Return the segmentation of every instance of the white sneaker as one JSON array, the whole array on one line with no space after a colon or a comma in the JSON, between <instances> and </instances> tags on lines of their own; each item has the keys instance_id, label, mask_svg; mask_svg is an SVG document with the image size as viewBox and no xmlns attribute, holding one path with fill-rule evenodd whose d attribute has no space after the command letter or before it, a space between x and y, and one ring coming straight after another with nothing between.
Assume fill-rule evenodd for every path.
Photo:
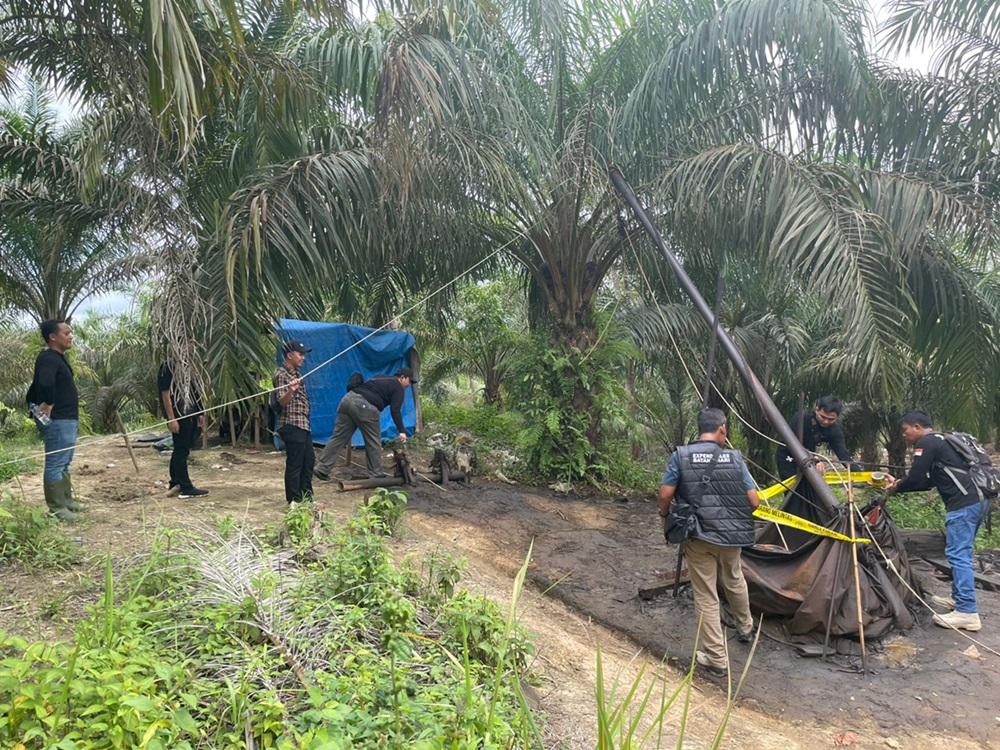
<instances>
[{"instance_id":1,"label":"white sneaker","mask_svg":"<svg viewBox=\"0 0 1000 750\"><path fill-rule=\"evenodd\" d=\"M946 608L950 611L955 609L955 603L953 598L949 596L944 597L935 595L930 596L930 603L936 606Z\"/></svg>"},{"instance_id":2,"label":"white sneaker","mask_svg":"<svg viewBox=\"0 0 1000 750\"><path fill-rule=\"evenodd\" d=\"M963 613L954 611L946 614L935 614L932 619L935 624L941 627L965 630L974 632L981 630L981 621L978 613Z\"/></svg>"}]
</instances>

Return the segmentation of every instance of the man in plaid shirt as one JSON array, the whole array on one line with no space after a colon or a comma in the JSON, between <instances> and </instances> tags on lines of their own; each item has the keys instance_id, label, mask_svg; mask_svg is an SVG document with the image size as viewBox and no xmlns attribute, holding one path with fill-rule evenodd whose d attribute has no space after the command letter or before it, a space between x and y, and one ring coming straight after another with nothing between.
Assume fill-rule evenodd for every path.
<instances>
[{"instance_id":1,"label":"man in plaid shirt","mask_svg":"<svg viewBox=\"0 0 1000 750\"><path fill-rule=\"evenodd\" d=\"M284 479L286 499L288 503L313 500L312 475L315 459L310 426L310 402L305 386L301 379L301 368L305 361L305 357L312 349L304 346L301 341L290 341L283 346L284 362L277 372L274 383L277 393L277 400L281 407L278 419L278 434L286 445L286 463Z\"/></svg>"}]
</instances>

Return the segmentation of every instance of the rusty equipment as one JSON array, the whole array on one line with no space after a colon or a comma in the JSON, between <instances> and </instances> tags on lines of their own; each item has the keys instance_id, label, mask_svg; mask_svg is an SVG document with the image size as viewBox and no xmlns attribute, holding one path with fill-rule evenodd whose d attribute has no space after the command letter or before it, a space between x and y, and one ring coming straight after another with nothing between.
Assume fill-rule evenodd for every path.
<instances>
[{"instance_id":1,"label":"rusty equipment","mask_svg":"<svg viewBox=\"0 0 1000 750\"><path fill-rule=\"evenodd\" d=\"M340 491L407 485L413 485L418 478L437 484L445 484L450 481L462 482L468 485L470 477L465 471L451 471L447 455L440 449L436 449L431 465L431 473L422 474L413 470L406 452L402 447L393 450L394 476L342 480L338 482Z\"/></svg>"}]
</instances>

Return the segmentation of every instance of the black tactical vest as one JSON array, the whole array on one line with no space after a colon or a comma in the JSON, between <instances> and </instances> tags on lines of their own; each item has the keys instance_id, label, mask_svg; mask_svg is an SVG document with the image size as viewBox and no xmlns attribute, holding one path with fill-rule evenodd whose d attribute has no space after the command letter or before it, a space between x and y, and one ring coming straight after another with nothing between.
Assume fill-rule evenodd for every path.
<instances>
[{"instance_id":1,"label":"black tactical vest","mask_svg":"<svg viewBox=\"0 0 1000 750\"><path fill-rule=\"evenodd\" d=\"M693 538L720 546L739 547L754 545L755 536L752 512L743 482L741 454L736 450L723 449L711 441L700 441L677 449L680 466L680 479L677 491L682 500L695 506L695 512L699 520L699 529Z\"/></svg>"}]
</instances>

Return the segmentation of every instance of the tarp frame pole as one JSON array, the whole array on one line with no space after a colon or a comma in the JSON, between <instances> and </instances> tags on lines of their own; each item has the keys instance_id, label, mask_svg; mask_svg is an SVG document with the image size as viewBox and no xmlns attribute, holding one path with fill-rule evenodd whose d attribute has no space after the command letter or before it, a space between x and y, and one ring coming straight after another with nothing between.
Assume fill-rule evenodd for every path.
<instances>
[{"instance_id":1,"label":"tarp frame pole","mask_svg":"<svg viewBox=\"0 0 1000 750\"><path fill-rule=\"evenodd\" d=\"M783 441L819 500L831 514L840 506L834 495L814 466L814 459L805 449L747 363L739 349L723 327L717 333L719 342L746 385L754 395L768 419ZM628 184L616 166L610 165L609 177L616 190L620 193L635 215L706 323L711 327L713 318L712 311L678 260L668 248Z\"/></svg>"}]
</instances>

